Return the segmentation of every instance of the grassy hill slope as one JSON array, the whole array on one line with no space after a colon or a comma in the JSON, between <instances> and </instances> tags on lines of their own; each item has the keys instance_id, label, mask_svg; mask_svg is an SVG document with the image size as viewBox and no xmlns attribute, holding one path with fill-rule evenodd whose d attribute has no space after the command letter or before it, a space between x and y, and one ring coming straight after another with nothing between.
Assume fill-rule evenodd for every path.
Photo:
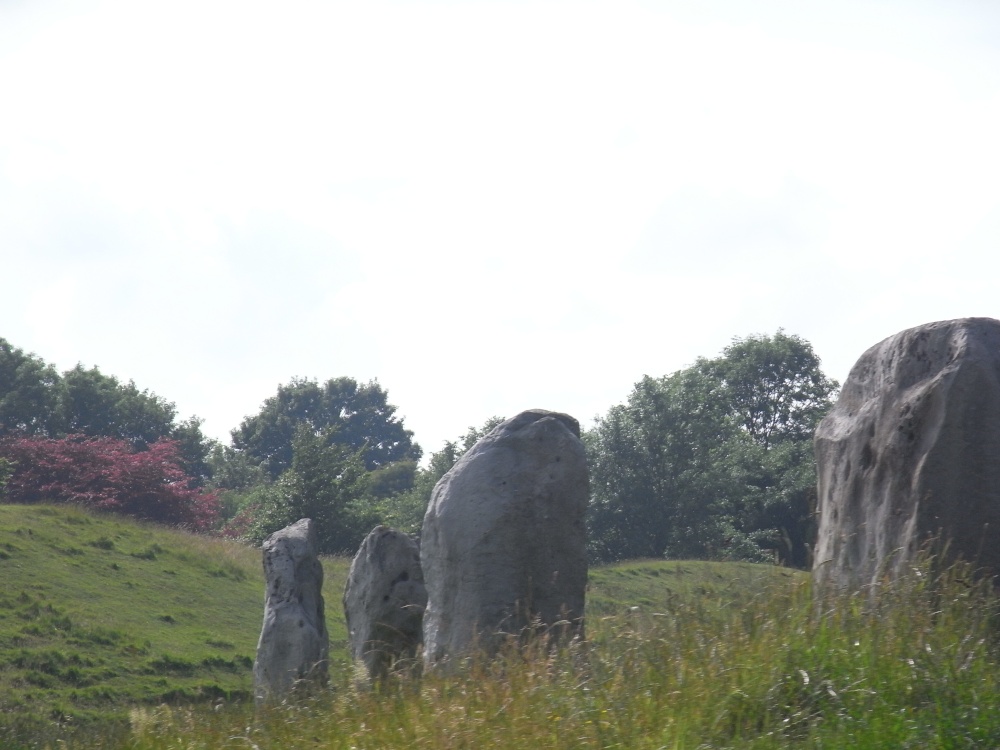
<instances>
[{"instance_id":1,"label":"grassy hill slope","mask_svg":"<svg viewBox=\"0 0 1000 750\"><path fill-rule=\"evenodd\" d=\"M119 713L130 703L157 703L165 701L242 698L250 695L252 663L262 617L263 585L260 552L241 545L66 507L0 505L0 576L4 582L0 600L0 710L6 716L27 714L76 721ZM337 613L347 565L343 559L326 562L326 596L332 615L329 623L335 658L345 658L345 629Z\"/></svg>"},{"instance_id":2,"label":"grassy hill slope","mask_svg":"<svg viewBox=\"0 0 1000 750\"><path fill-rule=\"evenodd\" d=\"M494 659L470 662L455 676L438 671L371 691L353 689L339 601L348 561L326 559L326 598L333 659L332 690L256 714L249 702L251 667L262 614L263 585L259 550L66 508L0 506L0 748L54 748L61 737L78 750L168 750L223 747L394 748L441 750L465 748L696 748L975 748L1000 746L1000 603L990 581L978 580L967 565L938 569L928 556L900 581L814 599L805 574L769 566L690 562L634 561L591 571L586 640L550 650L538 641Z\"/></svg>"},{"instance_id":3,"label":"grassy hill slope","mask_svg":"<svg viewBox=\"0 0 1000 750\"><path fill-rule=\"evenodd\" d=\"M0 711L0 727L27 722L67 722L74 724L123 718L132 705L246 699L252 691L251 669L263 610L263 578L259 549L67 507L0 505ZM708 613L740 607L769 587L801 579L802 573L774 567L743 564L640 561L592 570L588 601L589 633L599 638L601 619L628 614L665 613L674 605L696 602ZM347 669L346 633L340 603L349 561L330 557L324 560L324 591L334 668Z\"/></svg>"},{"instance_id":4,"label":"grassy hill slope","mask_svg":"<svg viewBox=\"0 0 1000 750\"><path fill-rule=\"evenodd\" d=\"M680 604L688 606L696 602L706 611L714 609L729 610L742 608L753 598L765 595L775 587L787 587L790 583L806 581L807 574L801 571L773 566L748 563L689 561L639 560L595 568L590 572L587 611L588 617L621 614L623 610L645 612L662 612Z\"/></svg>"}]
</instances>

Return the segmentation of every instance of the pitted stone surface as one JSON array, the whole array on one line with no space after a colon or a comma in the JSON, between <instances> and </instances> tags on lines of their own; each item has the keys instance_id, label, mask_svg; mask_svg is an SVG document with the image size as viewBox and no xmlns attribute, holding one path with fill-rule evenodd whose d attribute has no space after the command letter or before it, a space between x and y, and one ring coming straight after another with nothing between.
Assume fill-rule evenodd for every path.
<instances>
[{"instance_id":1,"label":"pitted stone surface","mask_svg":"<svg viewBox=\"0 0 1000 750\"><path fill-rule=\"evenodd\" d=\"M1000 321L983 317L930 323L898 333L866 351L853 368L831 413L820 423L815 436L818 475L819 527L813 574L817 583L856 588L899 573L924 541L935 536L947 542L950 554L961 556L995 574L1000 573Z\"/></svg>"},{"instance_id":2,"label":"pitted stone surface","mask_svg":"<svg viewBox=\"0 0 1000 750\"><path fill-rule=\"evenodd\" d=\"M316 685L327 681L329 639L326 628L322 594L323 570L317 556L316 536L311 519L303 519L269 536L262 545L266 586L264 619L253 670L255 700L258 705L286 697L300 682Z\"/></svg>"},{"instance_id":3,"label":"pitted stone surface","mask_svg":"<svg viewBox=\"0 0 1000 750\"><path fill-rule=\"evenodd\" d=\"M422 621L427 599L420 562L420 549L416 541L404 533L384 526L377 526L365 539L351 564L343 600L352 657L362 664L370 681L384 678L399 659L414 659L422 637Z\"/></svg>"},{"instance_id":4,"label":"pitted stone surface","mask_svg":"<svg viewBox=\"0 0 1000 750\"><path fill-rule=\"evenodd\" d=\"M429 602L424 619L424 662L430 666L478 648L490 652L506 634L520 634L529 624L553 625L564 621L570 633L581 633L587 575L585 515L590 491L585 452L577 421L566 414L532 409L504 422L475 444L437 484L423 521L421 558Z\"/></svg>"}]
</instances>

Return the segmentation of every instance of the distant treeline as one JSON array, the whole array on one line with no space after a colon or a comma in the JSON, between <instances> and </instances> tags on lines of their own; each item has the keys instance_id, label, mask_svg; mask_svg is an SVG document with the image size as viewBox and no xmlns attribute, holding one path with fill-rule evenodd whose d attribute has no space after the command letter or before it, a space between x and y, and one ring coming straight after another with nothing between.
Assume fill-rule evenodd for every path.
<instances>
[{"instance_id":1,"label":"distant treeline","mask_svg":"<svg viewBox=\"0 0 1000 750\"><path fill-rule=\"evenodd\" d=\"M8 502L62 501L82 503L259 542L271 532L304 516L317 521L324 552L352 553L369 530L379 522L417 534L434 485L475 442L503 419L494 417L431 454L424 468L418 465L423 453L378 382L360 383L346 376L324 381L294 378L234 429L230 446L204 438L197 418L178 420L173 402L80 364L65 373L0 339L0 491ZM811 445L813 429L831 405L838 384L825 376L809 342L781 332L737 339L714 359L701 358L676 374L639 380L625 403L612 408L583 434L591 468L590 547L594 561L647 557L776 560L796 566L806 566L814 530L815 468ZM90 468L74 473L65 468L73 463Z\"/></svg>"}]
</instances>

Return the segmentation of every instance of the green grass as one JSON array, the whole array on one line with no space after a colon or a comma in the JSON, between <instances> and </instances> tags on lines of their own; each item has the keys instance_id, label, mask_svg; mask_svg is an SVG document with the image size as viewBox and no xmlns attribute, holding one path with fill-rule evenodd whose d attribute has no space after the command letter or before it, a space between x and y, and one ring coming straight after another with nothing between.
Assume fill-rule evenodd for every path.
<instances>
[{"instance_id":1,"label":"green grass","mask_svg":"<svg viewBox=\"0 0 1000 750\"><path fill-rule=\"evenodd\" d=\"M640 750L734 748L988 748L1000 747L1000 699L995 596L956 568L934 579L926 566L918 576L876 593L836 596L818 604L800 575L788 576L784 587L769 579L764 594L743 596L743 605L725 606L677 597L669 607L604 615L591 625L595 638L550 650L540 645L474 665L462 676L424 675L422 680L403 679L379 692L357 692L344 680L331 693L259 715L164 708L133 714L134 736L123 746L133 750L204 749L221 747L356 748L636 748ZM638 565L652 577L657 566Z\"/></svg>"},{"instance_id":2,"label":"green grass","mask_svg":"<svg viewBox=\"0 0 1000 750\"><path fill-rule=\"evenodd\" d=\"M588 617L622 614L626 611L661 611L681 603L698 603L706 612L716 610L722 613L744 607L757 597L765 596L775 588L786 588L793 582L806 580L806 574L800 571L768 565L695 561L638 560L597 568L590 572L587 602Z\"/></svg>"},{"instance_id":3,"label":"green grass","mask_svg":"<svg viewBox=\"0 0 1000 750\"><path fill-rule=\"evenodd\" d=\"M0 614L0 727L0 748L55 746L57 737L70 738L69 747L144 750L239 748L650 748L975 748L1000 746L1000 676L995 595L958 567L936 575L927 563L897 586L815 601L804 573L768 566L721 563L638 561L592 570L588 596L587 640L548 648L539 643L472 666L461 675L400 679L375 692L355 690L346 656L340 601L347 561L325 560L328 622L332 638L332 691L255 715L249 702L250 668L262 614L263 583L258 550L66 509L0 507L0 567L6 586Z\"/></svg>"},{"instance_id":4,"label":"green grass","mask_svg":"<svg viewBox=\"0 0 1000 750\"><path fill-rule=\"evenodd\" d=\"M0 747L8 747L14 739L41 728L127 725L129 706L243 700L252 693L251 671L263 610L263 581L259 551L240 545L66 507L0 505L0 703ZM346 560L326 561L325 596L337 608L346 574ZM346 659L346 635L341 618L331 617L329 625L336 658Z\"/></svg>"}]
</instances>

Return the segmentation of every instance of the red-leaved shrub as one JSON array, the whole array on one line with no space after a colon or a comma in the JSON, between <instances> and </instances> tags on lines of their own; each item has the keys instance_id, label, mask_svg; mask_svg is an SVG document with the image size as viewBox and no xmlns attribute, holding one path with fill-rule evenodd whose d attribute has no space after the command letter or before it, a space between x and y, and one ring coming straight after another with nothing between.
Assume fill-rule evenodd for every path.
<instances>
[{"instance_id":1,"label":"red-leaved shrub","mask_svg":"<svg viewBox=\"0 0 1000 750\"><path fill-rule=\"evenodd\" d=\"M166 439L157 441L142 451L135 451L128 442L116 438L73 435L59 439L18 436L0 439L0 457L13 462L13 472L6 483L5 501L12 503L72 503L152 521L200 530L210 530L217 521L220 509L216 494L192 486L193 479L182 471L178 442Z\"/></svg>"}]
</instances>

